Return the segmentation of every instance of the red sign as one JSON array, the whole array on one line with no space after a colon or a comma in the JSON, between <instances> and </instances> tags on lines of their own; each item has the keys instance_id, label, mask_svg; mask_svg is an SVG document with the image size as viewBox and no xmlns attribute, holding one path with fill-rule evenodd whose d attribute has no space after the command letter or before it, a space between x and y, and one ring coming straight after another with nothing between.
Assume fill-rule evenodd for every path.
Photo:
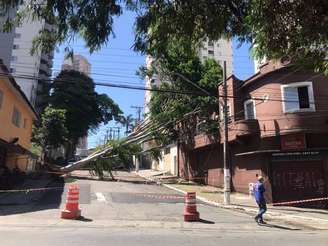
<instances>
[{"instance_id":1,"label":"red sign","mask_svg":"<svg viewBox=\"0 0 328 246\"><path fill-rule=\"evenodd\" d=\"M296 134L294 135L287 135L281 136L281 149L284 150L293 150L306 149L306 145L305 134Z\"/></svg>"}]
</instances>

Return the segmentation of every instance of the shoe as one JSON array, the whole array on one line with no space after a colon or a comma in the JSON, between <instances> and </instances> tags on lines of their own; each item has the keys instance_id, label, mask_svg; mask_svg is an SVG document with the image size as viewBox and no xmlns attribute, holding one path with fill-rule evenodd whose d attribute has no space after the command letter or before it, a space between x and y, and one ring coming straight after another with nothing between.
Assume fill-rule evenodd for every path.
<instances>
[{"instance_id":1,"label":"shoe","mask_svg":"<svg viewBox=\"0 0 328 246\"><path fill-rule=\"evenodd\" d=\"M254 219L256 223L259 223L257 215L256 217L255 215Z\"/></svg>"},{"instance_id":2,"label":"shoe","mask_svg":"<svg viewBox=\"0 0 328 246\"><path fill-rule=\"evenodd\" d=\"M258 223L261 224L267 224L265 221L261 220L259 220Z\"/></svg>"}]
</instances>

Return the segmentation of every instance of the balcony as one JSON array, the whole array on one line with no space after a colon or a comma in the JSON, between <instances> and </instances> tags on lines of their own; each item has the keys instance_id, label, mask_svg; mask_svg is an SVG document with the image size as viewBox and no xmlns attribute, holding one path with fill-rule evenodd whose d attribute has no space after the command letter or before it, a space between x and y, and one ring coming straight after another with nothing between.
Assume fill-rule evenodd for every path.
<instances>
[{"instance_id":1,"label":"balcony","mask_svg":"<svg viewBox=\"0 0 328 246\"><path fill-rule=\"evenodd\" d=\"M240 137L254 135L259 135L260 133L259 123L257 119L253 119L249 120L240 120L235 122L234 125L234 129L237 137Z\"/></svg>"},{"instance_id":2,"label":"balcony","mask_svg":"<svg viewBox=\"0 0 328 246\"><path fill-rule=\"evenodd\" d=\"M214 143L219 142L219 133L217 136L205 134L206 133L201 133L203 134L196 135L194 138L194 149L200 148Z\"/></svg>"}]
</instances>

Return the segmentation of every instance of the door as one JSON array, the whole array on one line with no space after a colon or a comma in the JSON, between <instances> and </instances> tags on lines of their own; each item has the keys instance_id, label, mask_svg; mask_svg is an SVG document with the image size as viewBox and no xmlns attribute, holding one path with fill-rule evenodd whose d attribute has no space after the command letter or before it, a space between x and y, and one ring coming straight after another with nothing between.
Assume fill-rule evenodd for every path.
<instances>
[{"instance_id":1,"label":"door","mask_svg":"<svg viewBox=\"0 0 328 246\"><path fill-rule=\"evenodd\" d=\"M271 174L272 182L273 198L273 202L278 202L295 201L307 199L318 198L326 197L326 190L322 161L280 161L278 162L272 162L272 176Z\"/></svg>"},{"instance_id":2,"label":"door","mask_svg":"<svg viewBox=\"0 0 328 246\"><path fill-rule=\"evenodd\" d=\"M2 148L1 146L0 148L0 167L3 166L5 166L6 162L6 149Z\"/></svg>"}]
</instances>

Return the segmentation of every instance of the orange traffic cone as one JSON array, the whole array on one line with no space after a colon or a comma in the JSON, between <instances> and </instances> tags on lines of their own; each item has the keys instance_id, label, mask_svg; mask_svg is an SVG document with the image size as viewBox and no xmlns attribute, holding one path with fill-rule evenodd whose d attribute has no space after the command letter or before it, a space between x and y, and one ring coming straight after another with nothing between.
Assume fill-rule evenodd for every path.
<instances>
[{"instance_id":1,"label":"orange traffic cone","mask_svg":"<svg viewBox=\"0 0 328 246\"><path fill-rule=\"evenodd\" d=\"M81 215L81 211L79 208L79 189L78 185L70 185L68 189L67 197L66 202L65 210L62 210L61 214L61 218L66 219L72 219L79 218Z\"/></svg>"},{"instance_id":2,"label":"orange traffic cone","mask_svg":"<svg viewBox=\"0 0 328 246\"><path fill-rule=\"evenodd\" d=\"M187 193L185 196L185 202L184 217L184 221L188 222L195 221L199 221L199 212L197 211L196 198L196 193L194 192L187 192Z\"/></svg>"}]
</instances>

